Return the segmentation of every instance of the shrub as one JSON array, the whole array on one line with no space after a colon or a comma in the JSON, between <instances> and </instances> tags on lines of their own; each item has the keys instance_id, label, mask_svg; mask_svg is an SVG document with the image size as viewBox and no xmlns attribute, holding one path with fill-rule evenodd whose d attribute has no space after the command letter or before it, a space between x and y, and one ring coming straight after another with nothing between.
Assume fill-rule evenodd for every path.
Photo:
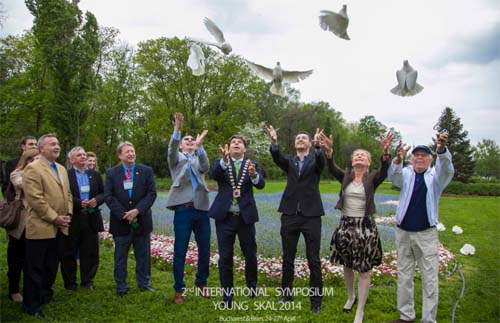
<instances>
[{"instance_id":1,"label":"shrub","mask_svg":"<svg viewBox=\"0 0 500 323\"><path fill-rule=\"evenodd\" d=\"M475 183L470 183L466 184L461 182L453 181L445 188L444 193L448 194L465 195L493 196L500 196L500 183L489 183L485 182Z\"/></svg>"}]
</instances>

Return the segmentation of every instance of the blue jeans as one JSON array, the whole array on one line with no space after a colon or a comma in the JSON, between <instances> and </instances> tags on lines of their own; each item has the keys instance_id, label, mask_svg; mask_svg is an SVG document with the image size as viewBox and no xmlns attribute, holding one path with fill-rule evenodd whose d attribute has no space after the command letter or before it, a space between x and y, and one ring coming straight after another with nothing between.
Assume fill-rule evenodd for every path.
<instances>
[{"instance_id":1,"label":"blue jeans","mask_svg":"<svg viewBox=\"0 0 500 323\"><path fill-rule=\"evenodd\" d=\"M127 274L127 263L130 247L133 243L134 249L134 254L136 262L136 280L139 288L146 288L150 287L151 267L150 244L150 234L140 235L135 235L132 229L129 234L124 236L113 236L115 244L114 262L114 278L117 285L117 292L126 292L129 288L126 282Z\"/></svg>"},{"instance_id":2,"label":"blue jeans","mask_svg":"<svg viewBox=\"0 0 500 323\"><path fill-rule=\"evenodd\" d=\"M186 286L184 279L184 268L191 232L194 232L196 242L198 249L198 269L196 275L195 285L206 285L209 274L210 246L210 237L211 235L210 222L207 211L202 211L183 205L176 207L174 217L174 231L175 235L173 268L174 274L174 288L176 292L183 292Z\"/></svg>"}]
</instances>

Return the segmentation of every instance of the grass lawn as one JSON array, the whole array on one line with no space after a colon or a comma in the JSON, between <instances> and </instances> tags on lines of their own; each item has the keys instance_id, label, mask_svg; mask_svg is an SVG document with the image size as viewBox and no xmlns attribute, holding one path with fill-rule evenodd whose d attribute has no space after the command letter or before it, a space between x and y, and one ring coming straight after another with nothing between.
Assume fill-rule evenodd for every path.
<instances>
[{"instance_id":1,"label":"grass lawn","mask_svg":"<svg viewBox=\"0 0 500 323\"><path fill-rule=\"evenodd\" d=\"M234 301L249 308L229 311L216 308L220 298L204 299L188 291L185 305L172 305L173 291L172 265L161 263L152 264L152 286L157 289L157 293L139 292L135 285L134 262L131 255L128 281L131 288L130 293L122 298L116 296L113 275L113 249L111 243L105 241L101 246L101 263L95 283L96 290L92 292L80 290L71 293L63 288L60 273L54 287L56 296L62 302L43 305L43 310L47 316L43 321L55 322L234 322L238 320L250 322L262 321L285 322L352 322L355 312L344 314L341 309L345 301L346 293L342 279L324 281L324 286L333 290L334 295L324 298L321 314L311 315L309 300L305 297L295 297L294 307L280 308L275 288L279 286L279 280L259 276L259 286L266 286L269 294L252 300L246 297L236 297ZM455 254L465 274L466 290L456 313L456 322L499 322L500 258L499 235L500 197L442 197L440 208L440 219L447 229L439 234L441 242ZM365 322L387 322L398 317L396 306L396 278L375 278L373 283L365 312ZM6 239L4 233L0 237L0 322L37 322L42 321L21 313L21 306L8 301L6 257ZM438 322L450 322L452 310L461 289L461 281L457 272L450 276L444 273L440 278L440 301L438 315ZM463 256L458 252L464 243L471 243L477 248L474 256ZM283 191L284 182L268 182L265 193ZM421 290L418 278L415 299L418 320L421 312ZM209 284L216 287L219 283L217 267L212 267ZM322 185L322 193L333 192L339 186L333 182ZM194 271L187 266L186 282L190 288L194 280ZM244 286L244 274L235 272L235 286ZM460 225L464 231L462 235L457 235L450 230L453 225ZM296 287L308 287L308 281L296 279ZM390 184L384 184L378 192L388 194L390 190Z\"/></svg>"}]
</instances>

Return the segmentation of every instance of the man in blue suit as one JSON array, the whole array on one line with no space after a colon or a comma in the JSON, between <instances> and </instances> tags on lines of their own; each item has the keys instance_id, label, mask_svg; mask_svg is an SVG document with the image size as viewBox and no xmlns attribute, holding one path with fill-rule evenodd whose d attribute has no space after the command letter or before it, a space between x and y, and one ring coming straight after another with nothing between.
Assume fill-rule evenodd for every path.
<instances>
[{"instance_id":1,"label":"man in blue suit","mask_svg":"<svg viewBox=\"0 0 500 323\"><path fill-rule=\"evenodd\" d=\"M215 161L211 177L218 182L218 193L209 211L209 216L215 219L219 253L219 273L223 296L223 300L228 308L232 308L234 291L233 286L233 253L236 234L240 242L240 246L245 258L245 277L247 286L250 290L252 298L256 296L257 276L257 247L255 237L255 224L258 220L258 214L252 188L264 189L265 182L257 163L246 158L245 154L247 145L245 139L239 135L233 135L224 147L219 146L223 158Z\"/></svg>"},{"instance_id":2,"label":"man in blue suit","mask_svg":"<svg viewBox=\"0 0 500 323\"><path fill-rule=\"evenodd\" d=\"M211 234L210 221L208 216L209 204L209 192L205 182L205 174L209 169L209 161L203 146L203 140L207 133L207 129L195 138L189 135L180 138L184 119L182 113L177 112L175 116L174 132L171 138L168 149L168 164L173 183L167 198L167 207L174 210L174 232L175 236L173 269L175 294L173 300L174 304L184 304L183 292L186 286L184 279L184 268L191 232L194 232L198 250L198 269L196 276L195 284L200 290L202 296L209 298L207 283L209 272L210 250L210 238Z\"/></svg>"},{"instance_id":3,"label":"man in blue suit","mask_svg":"<svg viewBox=\"0 0 500 323\"><path fill-rule=\"evenodd\" d=\"M150 285L151 268L150 251L150 235L152 231L152 213L151 208L156 198L156 189L152 168L135 163L136 158L134 146L129 142L121 142L117 150L121 164L107 170L104 193L106 203L110 210L110 226L109 230L113 237L115 243L114 266L114 276L117 286L117 294L121 296L125 295L129 288L126 282L128 253L131 245L133 245L136 262L136 279L139 289L154 292Z\"/></svg>"}]
</instances>

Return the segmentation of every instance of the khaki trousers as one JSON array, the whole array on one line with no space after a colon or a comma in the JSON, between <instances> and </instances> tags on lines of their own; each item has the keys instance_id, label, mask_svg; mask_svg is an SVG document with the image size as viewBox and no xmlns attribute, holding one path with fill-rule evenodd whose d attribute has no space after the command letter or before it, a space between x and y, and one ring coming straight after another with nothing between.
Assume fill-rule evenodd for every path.
<instances>
[{"instance_id":1,"label":"khaki trousers","mask_svg":"<svg viewBox=\"0 0 500 323\"><path fill-rule=\"evenodd\" d=\"M437 228L430 228L426 230L418 232L409 232L397 227L396 232L398 279L397 306L400 313L400 318L404 320L415 320L416 316L414 306L414 275L417 263L421 273L422 281L422 297L423 301L422 310L422 322L427 323L435 323L436 319L438 303L438 284L439 262L439 242Z\"/></svg>"}]
</instances>

